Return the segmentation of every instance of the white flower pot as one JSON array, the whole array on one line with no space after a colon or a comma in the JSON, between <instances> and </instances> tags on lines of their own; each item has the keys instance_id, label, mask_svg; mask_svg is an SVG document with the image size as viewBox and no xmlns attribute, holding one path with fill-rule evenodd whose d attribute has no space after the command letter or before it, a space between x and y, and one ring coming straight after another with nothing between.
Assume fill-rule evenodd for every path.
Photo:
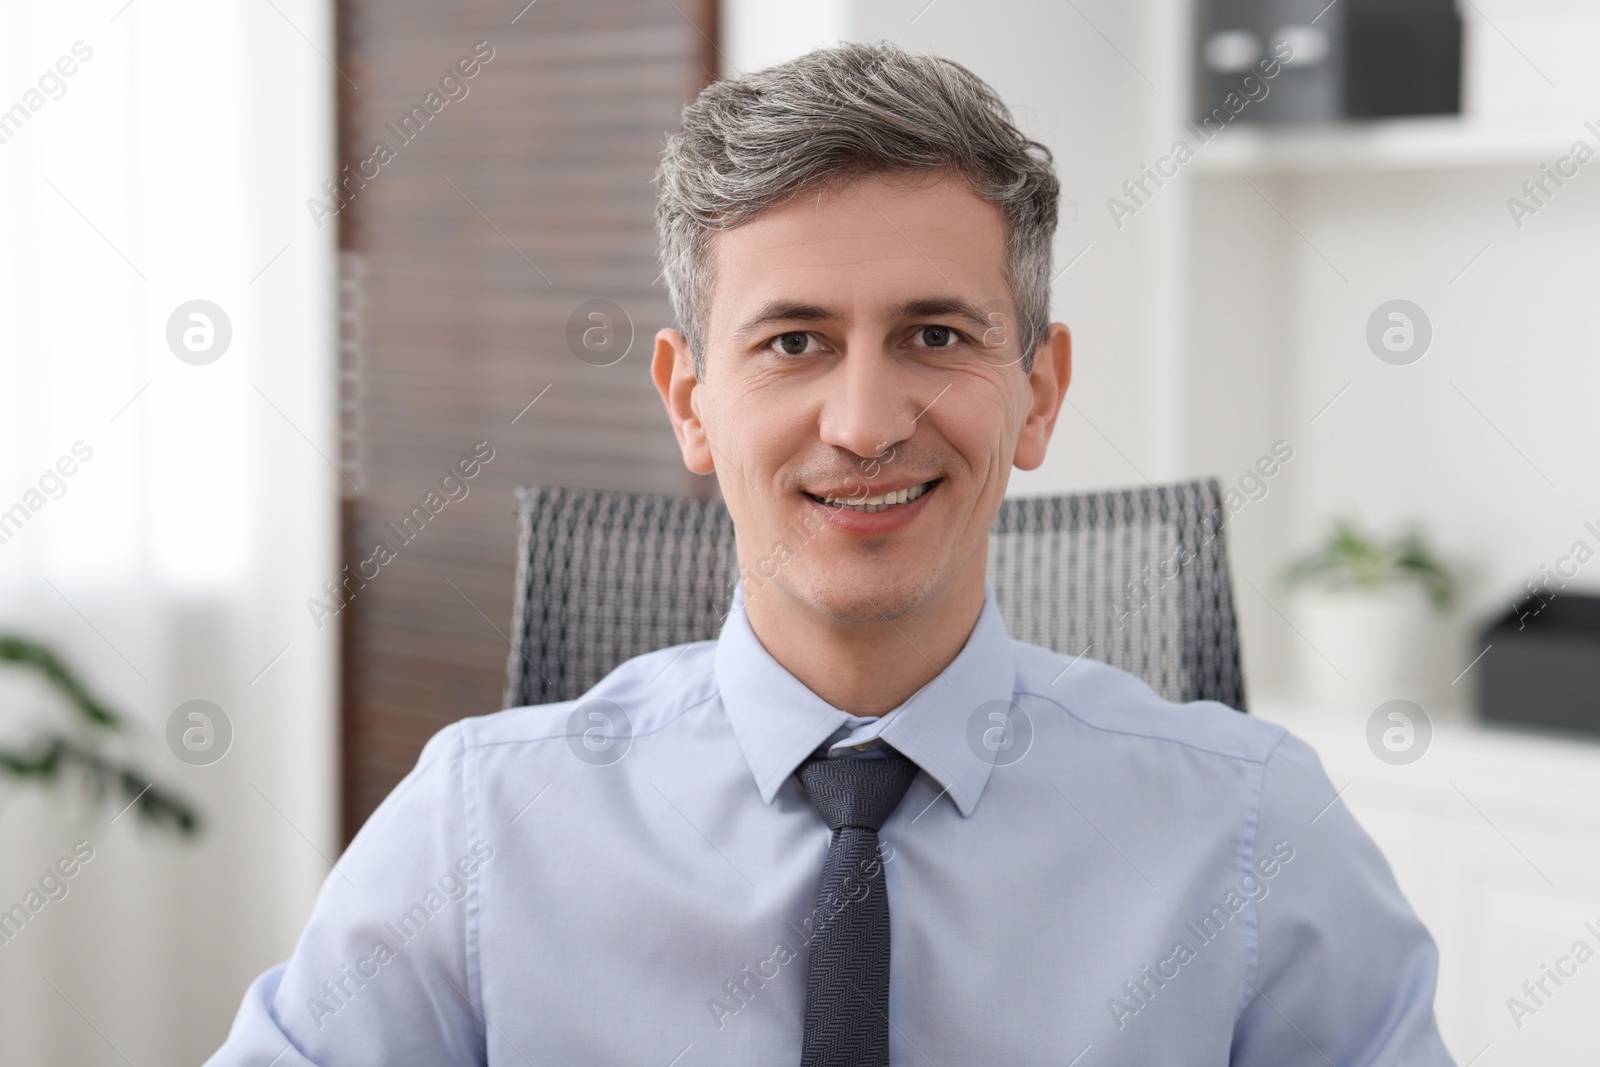
<instances>
[{"instance_id":1,"label":"white flower pot","mask_svg":"<svg viewBox=\"0 0 1600 1067\"><path fill-rule=\"evenodd\" d=\"M1299 686L1304 700L1323 709L1335 708L1365 715L1382 702L1396 698L1431 702L1438 665L1439 626L1423 589L1408 583L1369 589L1335 590L1308 588L1299 591L1295 604L1296 625L1303 640L1297 639L1299 655Z\"/></svg>"}]
</instances>

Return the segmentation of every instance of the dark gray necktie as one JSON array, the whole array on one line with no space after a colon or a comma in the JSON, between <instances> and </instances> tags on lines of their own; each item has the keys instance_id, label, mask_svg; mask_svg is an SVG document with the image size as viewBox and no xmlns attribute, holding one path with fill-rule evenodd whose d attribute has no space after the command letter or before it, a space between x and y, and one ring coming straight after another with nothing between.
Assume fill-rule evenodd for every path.
<instances>
[{"instance_id":1,"label":"dark gray necktie","mask_svg":"<svg viewBox=\"0 0 1600 1067\"><path fill-rule=\"evenodd\" d=\"M890 749L888 758L810 758L794 772L811 801L833 833L815 908L811 914L802 1067L888 1067L890 916L877 831L901 801L918 772L915 762Z\"/></svg>"}]
</instances>

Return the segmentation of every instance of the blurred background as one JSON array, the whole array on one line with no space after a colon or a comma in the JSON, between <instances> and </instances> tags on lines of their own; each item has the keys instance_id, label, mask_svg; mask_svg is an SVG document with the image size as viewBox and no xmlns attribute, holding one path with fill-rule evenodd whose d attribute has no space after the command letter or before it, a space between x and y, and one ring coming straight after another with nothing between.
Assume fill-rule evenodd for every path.
<instances>
[{"instance_id":1,"label":"blurred background","mask_svg":"<svg viewBox=\"0 0 1600 1067\"><path fill-rule=\"evenodd\" d=\"M686 473L645 370L651 336L671 319L653 256L653 164L683 104L712 77L758 68L840 40L888 39L958 60L989 81L1055 157L1064 190L1053 313L1075 331L1076 374L1047 464L1012 478L1013 494L1040 494L1215 476L1224 488L1250 711L1288 724L1317 745L1342 797L1379 841L1440 946L1439 1026L1461 1064L1590 1064L1599 1041L1600 785L1600 643L1590 591L1600 587L1594 294L1600 279L1600 2L1588 0L816 0L587 0L382 4L369 0L244 0L231 4L96 0L0 10L0 612L0 1062L140 1065L201 1061L222 1041L248 981L290 952L330 862L440 726L502 706L515 548L511 488L529 482L711 495L715 484ZM580 341L595 300L615 307L601 351ZM461 460L476 461L472 478L443 483Z\"/></svg>"}]
</instances>

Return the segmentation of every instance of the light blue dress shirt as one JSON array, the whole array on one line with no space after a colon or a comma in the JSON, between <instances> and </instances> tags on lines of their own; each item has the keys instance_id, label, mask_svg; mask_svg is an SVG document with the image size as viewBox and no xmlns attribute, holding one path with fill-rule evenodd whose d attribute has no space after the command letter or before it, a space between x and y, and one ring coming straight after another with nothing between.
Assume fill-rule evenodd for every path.
<instances>
[{"instance_id":1,"label":"light blue dress shirt","mask_svg":"<svg viewBox=\"0 0 1600 1067\"><path fill-rule=\"evenodd\" d=\"M654 652L622 664L580 701L512 709L455 723L430 740L414 769L370 818L329 875L293 957L253 982L215 1065L584 1065L794 1067L801 1052L809 923L831 835L791 773L814 750L862 759L887 743L915 761L922 772L880 833L892 919L889 1061L896 1067L1186 1065L1442 1067L1451 1063L1433 1022L1437 953L1373 843L1344 807L1311 749L1281 728L1210 702L1172 705L1125 671L1009 639L989 589L977 626L949 668L880 719L851 716L827 704L781 667L755 638L738 597L718 639Z\"/></svg>"}]
</instances>

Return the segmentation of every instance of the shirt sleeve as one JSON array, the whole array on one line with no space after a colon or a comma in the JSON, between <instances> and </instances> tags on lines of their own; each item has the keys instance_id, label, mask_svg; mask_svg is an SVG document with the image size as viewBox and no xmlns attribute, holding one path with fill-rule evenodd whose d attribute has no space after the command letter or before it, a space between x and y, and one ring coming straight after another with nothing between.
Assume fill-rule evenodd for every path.
<instances>
[{"instance_id":1,"label":"shirt sleeve","mask_svg":"<svg viewBox=\"0 0 1600 1067\"><path fill-rule=\"evenodd\" d=\"M1403 896L1382 853L1344 805L1312 748L1287 734L1265 764L1250 881L1240 881L1257 901L1257 955L1242 992L1243 1007L1236 1024L1231 1063L1237 1067L1358 1067L1454 1067L1436 1028L1433 1007L1438 961L1434 942Z\"/></svg>"},{"instance_id":2,"label":"shirt sleeve","mask_svg":"<svg viewBox=\"0 0 1600 1067\"><path fill-rule=\"evenodd\" d=\"M290 959L262 974L249 988L225 1044L207 1061L208 1067L340 1067L483 1064L486 1058L477 990L474 921L479 870L494 859L493 842L471 839L463 789L464 747L460 723L432 737L415 767L374 812L324 881L308 923Z\"/></svg>"}]
</instances>

